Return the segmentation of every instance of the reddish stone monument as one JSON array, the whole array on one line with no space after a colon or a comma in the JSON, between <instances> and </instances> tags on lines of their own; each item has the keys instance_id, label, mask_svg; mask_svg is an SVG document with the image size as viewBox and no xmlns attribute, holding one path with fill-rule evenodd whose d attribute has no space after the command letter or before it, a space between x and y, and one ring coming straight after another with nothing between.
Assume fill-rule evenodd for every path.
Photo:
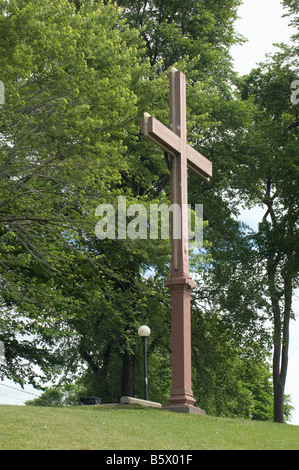
<instances>
[{"instance_id":1,"label":"reddish stone monument","mask_svg":"<svg viewBox=\"0 0 299 470\"><path fill-rule=\"evenodd\" d=\"M205 412L199 408L194 406L195 402L193 395L191 383L191 327L190 300L191 292L196 284L190 277L189 268L188 223L188 197L187 174L188 167L208 182L212 175L212 163L189 145L187 143L186 114L186 78L183 73L173 68L169 74L170 90L170 130L149 114L145 113L141 123L141 133L146 137L171 155L170 164L170 182L171 204L178 204L180 208L180 219L181 237L173 237L174 227L172 215L171 258L171 276L164 284L169 288L171 297L171 339L172 361L172 384L171 395L169 399L170 406L165 408L180 412L190 412L204 414Z\"/></svg>"}]
</instances>

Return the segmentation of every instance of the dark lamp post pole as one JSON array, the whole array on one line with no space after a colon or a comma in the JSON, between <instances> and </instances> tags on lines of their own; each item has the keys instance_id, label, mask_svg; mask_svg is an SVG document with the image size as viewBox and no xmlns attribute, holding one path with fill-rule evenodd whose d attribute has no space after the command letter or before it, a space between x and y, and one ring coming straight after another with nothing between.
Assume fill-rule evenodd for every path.
<instances>
[{"instance_id":1,"label":"dark lamp post pole","mask_svg":"<svg viewBox=\"0 0 299 470\"><path fill-rule=\"evenodd\" d=\"M142 338L143 344L144 364L144 394L145 400L148 400L148 388L147 367L147 338L149 337L150 333L150 328L144 325L145 326L141 326L138 330L138 335Z\"/></svg>"}]
</instances>

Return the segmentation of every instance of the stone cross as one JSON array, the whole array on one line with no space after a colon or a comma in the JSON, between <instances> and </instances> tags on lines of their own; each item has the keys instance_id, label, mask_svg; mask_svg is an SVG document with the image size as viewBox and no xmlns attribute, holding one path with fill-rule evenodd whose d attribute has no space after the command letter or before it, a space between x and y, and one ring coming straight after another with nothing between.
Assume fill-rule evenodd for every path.
<instances>
[{"instance_id":1,"label":"stone cross","mask_svg":"<svg viewBox=\"0 0 299 470\"><path fill-rule=\"evenodd\" d=\"M172 217L171 254L171 277L164 283L169 288L171 299L171 340L172 362L172 385L171 394L169 401L171 410L189 412L204 412L198 408L193 406L195 402L191 385L191 327L190 300L191 292L196 284L190 277L189 268L188 223L188 200L187 169L189 168L207 181L212 177L212 163L187 143L186 114L186 76L181 72L172 67L169 78L170 129L145 112L141 122L141 133L151 141L171 155L170 164L170 186L171 204L177 204L180 208L180 224L181 230L180 237L174 237L173 215Z\"/></svg>"}]
</instances>

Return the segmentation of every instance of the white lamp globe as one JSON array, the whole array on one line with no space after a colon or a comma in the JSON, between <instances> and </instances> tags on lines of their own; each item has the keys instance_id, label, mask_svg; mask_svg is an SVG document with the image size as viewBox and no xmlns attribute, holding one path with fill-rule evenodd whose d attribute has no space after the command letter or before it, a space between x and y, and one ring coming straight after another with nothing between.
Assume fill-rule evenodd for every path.
<instances>
[{"instance_id":1,"label":"white lamp globe","mask_svg":"<svg viewBox=\"0 0 299 470\"><path fill-rule=\"evenodd\" d=\"M151 331L149 327L145 325L141 326L138 330L138 335L142 337L148 337L150 335Z\"/></svg>"}]
</instances>

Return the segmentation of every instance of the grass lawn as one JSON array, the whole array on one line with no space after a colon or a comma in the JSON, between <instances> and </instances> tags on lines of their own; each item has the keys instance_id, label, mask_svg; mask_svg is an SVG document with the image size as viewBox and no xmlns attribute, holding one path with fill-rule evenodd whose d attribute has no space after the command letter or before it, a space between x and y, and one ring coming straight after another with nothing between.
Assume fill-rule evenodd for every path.
<instances>
[{"instance_id":1,"label":"grass lawn","mask_svg":"<svg viewBox=\"0 0 299 470\"><path fill-rule=\"evenodd\" d=\"M140 407L103 407L99 406L79 407L59 407L55 408L0 405L0 450L141 450L299 450L299 426L287 425L238 419L216 418L207 416L179 414L159 409Z\"/></svg>"}]
</instances>

